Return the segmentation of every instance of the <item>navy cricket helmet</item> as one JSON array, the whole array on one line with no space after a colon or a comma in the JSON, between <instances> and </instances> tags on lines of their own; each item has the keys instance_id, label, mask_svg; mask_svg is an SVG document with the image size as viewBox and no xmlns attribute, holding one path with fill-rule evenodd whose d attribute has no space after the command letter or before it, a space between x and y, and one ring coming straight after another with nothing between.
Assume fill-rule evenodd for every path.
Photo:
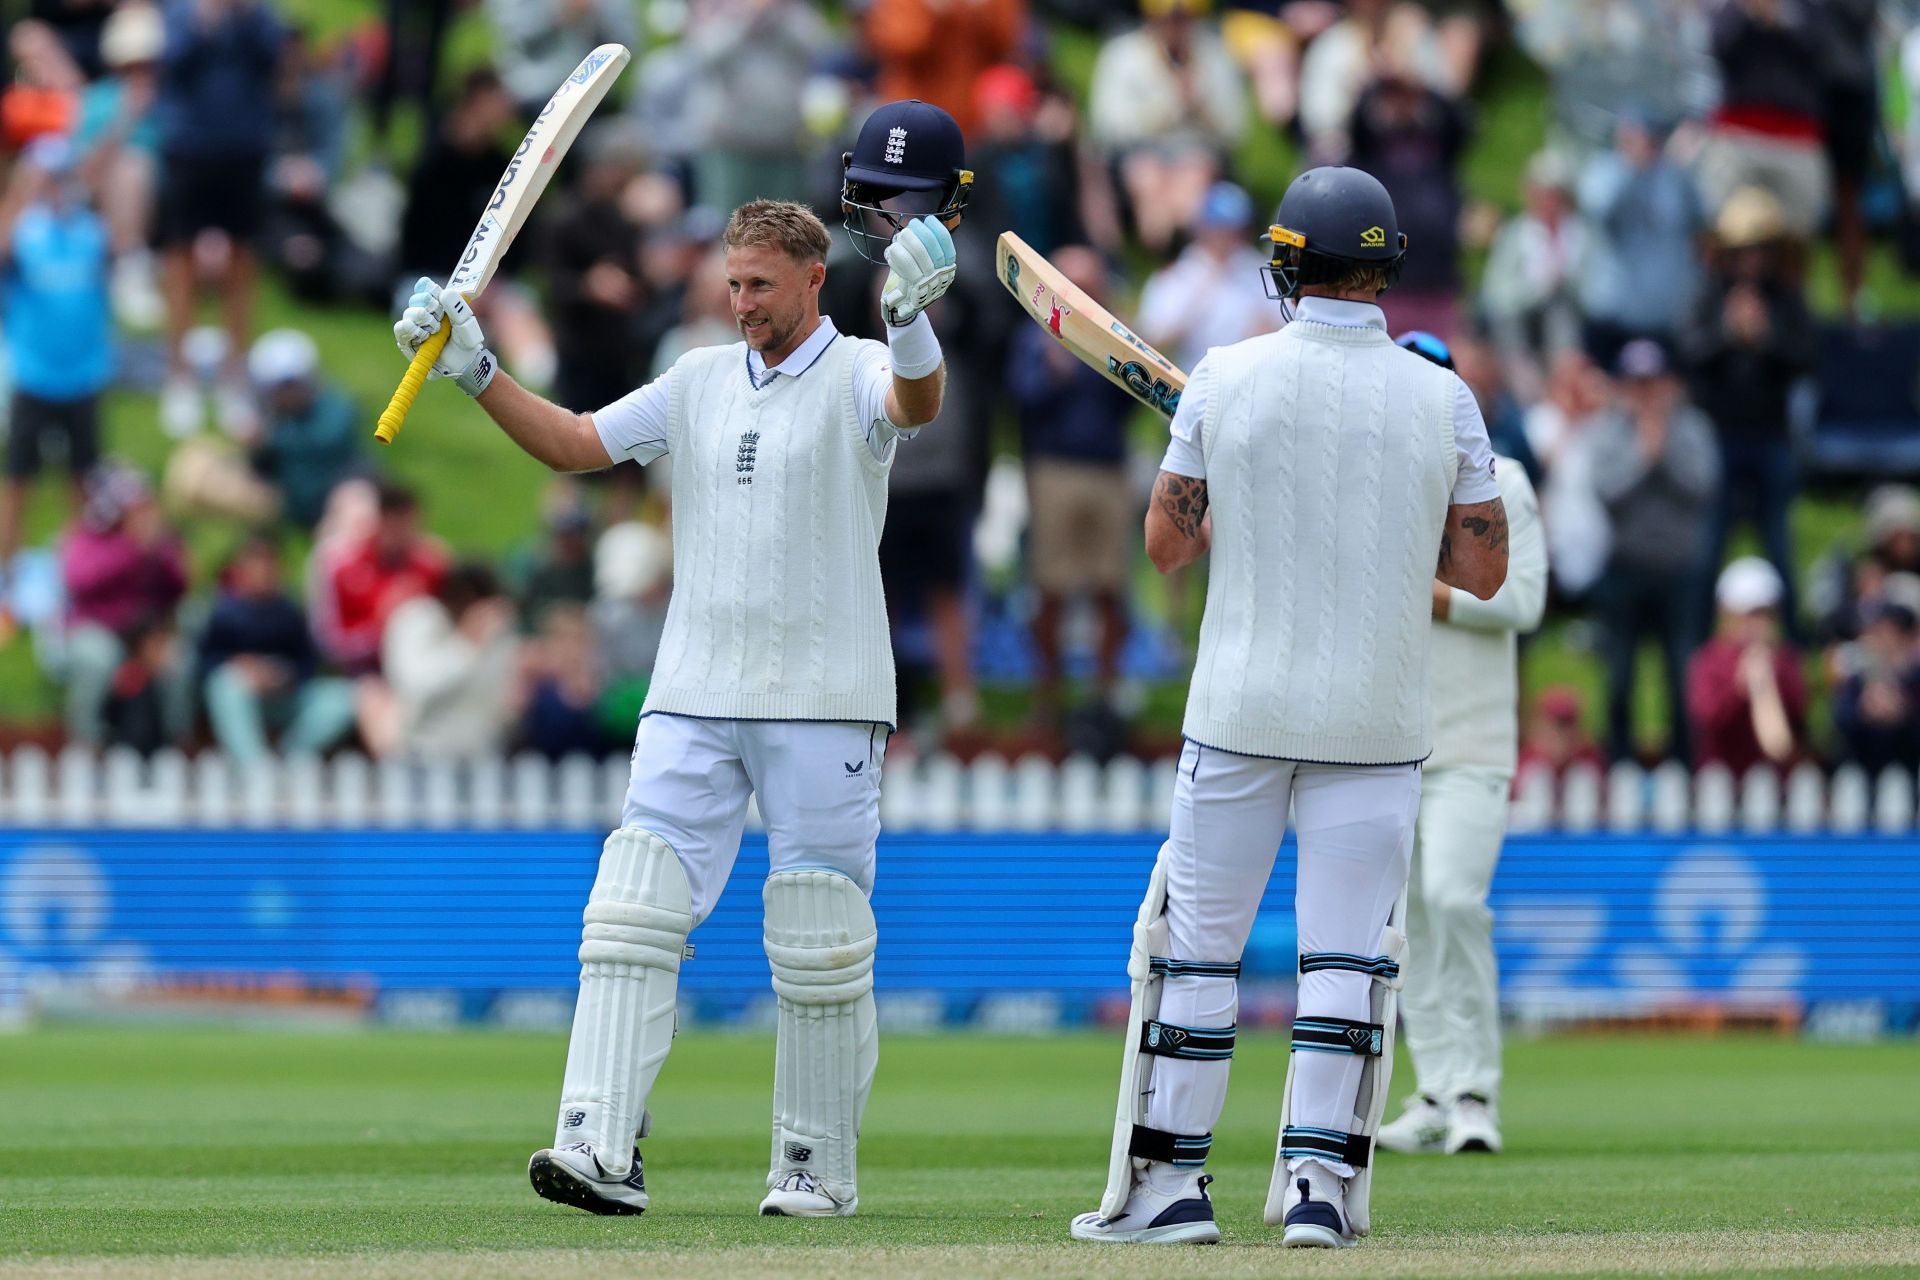
<instances>
[{"instance_id":1,"label":"navy cricket helmet","mask_svg":"<svg viewBox=\"0 0 1920 1280\"><path fill-rule=\"evenodd\" d=\"M885 104L875 109L862 126L852 151L843 155L844 179L841 193L843 221L857 252L870 261L882 264L890 237L916 217L931 215L951 229L958 225L973 187L973 173L965 167L965 140L954 118L942 108L915 98Z\"/></svg>"},{"instance_id":2,"label":"navy cricket helmet","mask_svg":"<svg viewBox=\"0 0 1920 1280\"><path fill-rule=\"evenodd\" d=\"M1328 166L1307 170L1290 183L1268 234L1273 246L1270 264L1263 270L1272 297L1291 300L1305 286L1336 283L1357 267L1379 266L1385 269L1388 288L1398 277L1407 248L1407 237L1399 231L1392 199L1378 179L1357 168Z\"/></svg>"}]
</instances>

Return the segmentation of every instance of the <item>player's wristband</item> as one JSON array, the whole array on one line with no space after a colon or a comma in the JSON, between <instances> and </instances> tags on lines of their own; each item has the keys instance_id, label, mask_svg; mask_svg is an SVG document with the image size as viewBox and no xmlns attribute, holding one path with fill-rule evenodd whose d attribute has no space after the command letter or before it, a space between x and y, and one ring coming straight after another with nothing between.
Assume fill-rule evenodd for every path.
<instances>
[{"instance_id":1,"label":"player's wristband","mask_svg":"<svg viewBox=\"0 0 1920 1280\"><path fill-rule=\"evenodd\" d=\"M887 325L887 338L893 375L909 380L923 379L933 373L942 365L943 357L938 338L925 312L921 312L904 326Z\"/></svg>"},{"instance_id":2,"label":"player's wristband","mask_svg":"<svg viewBox=\"0 0 1920 1280\"><path fill-rule=\"evenodd\" d=\"M466 372L453 380L456 386L471 397L476 397L486 390L498 369L498 364L491 350L482 348L473 366Z\"/></svg>"}]
</instances>

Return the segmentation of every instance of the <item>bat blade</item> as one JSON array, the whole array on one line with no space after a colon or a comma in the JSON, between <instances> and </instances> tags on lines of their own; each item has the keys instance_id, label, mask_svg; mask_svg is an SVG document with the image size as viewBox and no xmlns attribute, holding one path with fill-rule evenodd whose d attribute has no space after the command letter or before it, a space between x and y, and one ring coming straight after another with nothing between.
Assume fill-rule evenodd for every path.
<instances>
[{"instance_id":1,"label":"bat blade","mask_svg":"<svg viewBox=\"0 0 1920 1280\"><path fill-rule=\"evenodd\" d=\"M996 247L996 274L1025 311L1076 357L1147 406L1171 418L1187 381L1187 374L1133 332L1012 231L1001 234Z\"/></svg>"},{"instance_id":2,"label":"bat blade","mask_svg":"<svg viewBox=\"0 0 1920 1280\"><path fill-rule=\"evenodd\" d=\"M609 42L594 49L563 82L540 111L509 162L448 281L448 287L469 300L484 290L575 139L631 58L628 48ZM424 380L424 370L410 367L374 431L381 443L392 443Z\"/></svg>"}]
</instances>

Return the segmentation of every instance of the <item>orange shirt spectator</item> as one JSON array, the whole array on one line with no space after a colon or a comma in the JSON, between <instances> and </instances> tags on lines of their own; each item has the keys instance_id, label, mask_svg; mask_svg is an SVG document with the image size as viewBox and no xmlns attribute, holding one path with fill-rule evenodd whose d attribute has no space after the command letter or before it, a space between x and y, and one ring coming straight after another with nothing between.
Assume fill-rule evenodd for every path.
<instances>
[{"instance_id":1,"label":"orange shirt spectator","mask_svg":"<svg viewBox=\"0 0 1920 1280\"><path fill-rule=\"evenodd\" d=\"M973 87L980 72L1011 57L1027 26L1026 0L875 0L867 16L867 38L879 63L878 89L881 100L917 98L945 108L970 136L976 127Z\"/></svg>"}]
</instances>

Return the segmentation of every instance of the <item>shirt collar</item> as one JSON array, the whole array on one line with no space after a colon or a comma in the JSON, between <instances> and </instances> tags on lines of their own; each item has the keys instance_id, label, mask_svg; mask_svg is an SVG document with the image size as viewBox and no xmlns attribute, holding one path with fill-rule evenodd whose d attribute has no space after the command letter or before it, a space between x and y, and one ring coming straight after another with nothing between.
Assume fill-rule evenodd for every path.
<instances>
[{"instance_id":1,"label":"shirt collar","mask_svg":"<svg viewBox=\"0 0 1920 1280\"><path fill-rule=\"evenodd\" d=\"M1341 327L1369 327L1386 331L1387 325L1383 310L1377 304L1316 296L1308 296L1300 299L1295 308L1296 318Z\"/></svg>"},{"instance_id":2,"label":"shirt collar","mask_svg":"<svg viewBox=\"0 0 1920 1280\"><path fill-rule=\"evenodd\" d=\"M760 352L748 349L747 366L750 378L756 388L769 385L773 376L784 375L797 378L808 370L839 334L831 318L823 316L819 325L812 334L771 371L767 370Z\"/></svg>"}]
</instances>

